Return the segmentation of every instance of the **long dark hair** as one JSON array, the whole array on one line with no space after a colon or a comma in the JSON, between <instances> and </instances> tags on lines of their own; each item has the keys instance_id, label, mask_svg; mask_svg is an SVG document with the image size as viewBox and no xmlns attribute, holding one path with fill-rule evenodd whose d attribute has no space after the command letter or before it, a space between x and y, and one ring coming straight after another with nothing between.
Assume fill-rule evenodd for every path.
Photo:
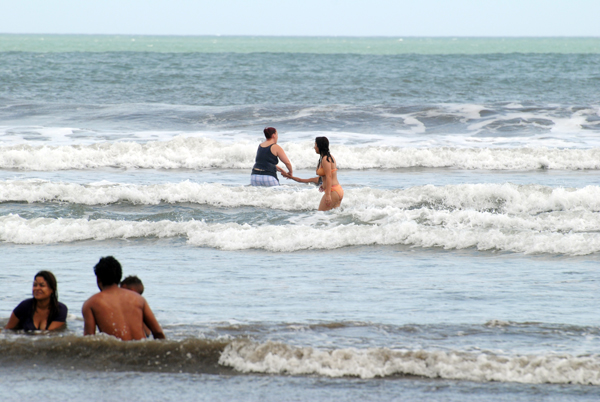
<instances>
[{"instance_id":1,"label":"long dark hair","mask_svg":"<svg viewBox=\"0 0 600 402\"><path fill-rule=\"evenodd\" d=\"M319 151L320 156L319 163L317 167L321 166L321 163L324 156L326 157L329 162L336 162L333 158L330 153L329 146L329 142L327 138L328 137L316 137L315 142Z\"/></svg>"},{"instance_id":2,"label":"long dark hair","mask_svg":"<svg viewBox=\"0 0 600 402\"><path fill-rule=\"evenodd\" d=\"M46 330L49 325L57 315L59 310L58 294L57 287L57 281L53 273L49 271L40 271L34 276L34 280L38 277L42 277L53 292L50 297L49 308L49 315L46 324ZM37 308L37 299L33 298L33 313L34 315Z\"/></svg>"}]
</instances>

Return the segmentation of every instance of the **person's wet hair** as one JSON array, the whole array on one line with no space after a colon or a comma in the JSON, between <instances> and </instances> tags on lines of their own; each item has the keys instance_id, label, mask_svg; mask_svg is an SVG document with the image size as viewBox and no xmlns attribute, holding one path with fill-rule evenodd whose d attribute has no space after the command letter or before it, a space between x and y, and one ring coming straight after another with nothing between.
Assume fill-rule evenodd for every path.
<instances>
[{"instance_id":1,"label":"person's wet hair","mask_svg":"<svg viewBox=\"0 0 600 402\"><path fill-rule=\"evenodd\" d=\"M333 160L330 154L329 146L329 142L327 138L328 137L316 137L315 142L319 151L319 153L321 157L319 161L319 165L320 167L321 159L325 156L326 156L328 161L333 163Z\"/></svg>"},{"instance_id":2,"label":"person's wet hair","mask_svg":"<svg viewBox=\"0 0 600 402\"><path fill-rule=\"evenodd\" d=\"M275 128L271 127L266 127L263 132L267 140L271 138L277 131Z\"/></svg>"},{"instance_id":3,"label":"person's wet hair","mask_svg":"<svg viewBox=\"0 0 600 402\"><path fill-rule=\"evenodd\" d=\"M120 285L143 285L142 281L136 276L129 276L127 277L121 281Z\"/></svg>"},{"instance_id":4,"label":"person's wet hair","mask_svg":"<svg viewBox=\"0 0 600 402\"><path fill-rule=\"evenodd\" d=\"M57 280L52 272L43 270L38 272L34 277L34 282L36 278L40 277L44 279L47 285L52 291L50 298L50 307L49 318L55 317L59 310L58 294L57 287ZM35 312L37 307L37 301L34 297L33 302L33 312Z\"/></svg>"},{"instance_id":5,"label":"person's wet hair","mask_svg":"<svg viewBox=\"0 0 600 402\"><path fill-rule=\"evenodd\" d=\"M100 282L104 286L109 286L115 284L119 284L122 276L122 270L121 265L112 255L107 257L102 257L99 261L94 268L94 272Z\"/></svg>"},{"instance_id":6,"label":"person's wet hair","mask_svg":"<svg viewBox=\"0 0 600 402\"><path fill-rule=\"evenodd\" d=\"M120 283L120 287L135 291L141 295L143 294L144 290L144 286L141 280L136 276L128 276Z\"/></svg>"}]
</instances>

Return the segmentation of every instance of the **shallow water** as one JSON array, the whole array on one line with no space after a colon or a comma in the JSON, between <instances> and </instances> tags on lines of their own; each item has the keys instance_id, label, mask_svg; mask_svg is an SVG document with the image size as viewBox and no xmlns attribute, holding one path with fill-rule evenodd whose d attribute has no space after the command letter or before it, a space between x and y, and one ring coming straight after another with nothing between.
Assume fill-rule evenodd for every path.
<instances>
[{"instance_id":1,"label":"shallow water","mask_svg":"<svg viewBox=\"0 0 600 402\"><path fill-rule=\"evenodd\" d=\"M300 401L309 399L327 401L342 400L391 401L398 400L409 401L426 399L433 401L476 401L484 399L490 401L529 401L533 399L541 399L549 401L560 401L573 398L583 401L598 400L597 388L581 386L533 385L497 383L480 384L441 380L428 380L409 378L366 380L349 378L324 380L316 377L240 376L227 376L148 373L141 376L137 373L116 373L56 370L48 372L34 368L25 376L3 371L3 378L11 383L12 391L10 395L24 401L34 400L30 392L31 382L56 389L60 396L50 395L48 400L76 400L84 396L88 401L104 401L122 398L140 398L146 400L178 401L183 400L214 401L227 401L242 398L249 401L277 401L281 400ZM156 396L156 389L161 390L160 398ZM147 387L149 381L153 386Z\"/></svg>"}]
</instances>

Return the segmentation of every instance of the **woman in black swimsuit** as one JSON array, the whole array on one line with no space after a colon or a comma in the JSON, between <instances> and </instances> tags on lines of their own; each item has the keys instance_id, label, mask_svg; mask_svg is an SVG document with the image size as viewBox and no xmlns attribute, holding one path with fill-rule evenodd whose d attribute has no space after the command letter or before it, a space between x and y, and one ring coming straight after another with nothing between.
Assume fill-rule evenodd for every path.
<instances>
[{"instance_id":1,"label":"woman in black swimsuit","mask_svg":"<svg viewBox=\"0 0 600 402\"><path fill-rule=\"evenodd\" d=\"M57 284L55 276L50 271L40 271L35 275L32 290L33 298L24 300L14 309L6 326L5 329L22 329L26 331L43 330L53 330L61 328L65 326L68 310L66 306L58 301Z\"/></svg>"},{"instance_id":2,"label":"woman in black swimsuit","mask_svg":"<svg viewBox=\"0 0 600 402\"><path fill-rule=\"evenodd\" d=\"M256 186L278 186L279 182L277 175L277 171L287 174L292 174L292 165L281 146L277 145L278 137L278 133L276 129L272 127L268 127L264 129L264 133L266 140L260 144L258 148L254 166L251 175L251 185ZM280 159L287 167L288 172L277 166Z\"/></svg>"}]
</instances>

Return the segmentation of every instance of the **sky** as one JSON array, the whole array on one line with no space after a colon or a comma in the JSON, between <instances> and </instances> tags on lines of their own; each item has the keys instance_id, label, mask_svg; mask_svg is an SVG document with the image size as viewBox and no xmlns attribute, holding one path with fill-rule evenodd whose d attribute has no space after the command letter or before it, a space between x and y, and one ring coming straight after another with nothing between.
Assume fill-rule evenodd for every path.
<instances>
[{"instance_id":1,"label":"sky","mask_svg":"<svg viewBox=\"0 0 600 402\"><path fill-rule=\"evenodd\" d=\"M184 35L328 36L567 36L600 36L600 0L319 0L63 0L0 0L0 33L87 34Z\"/></svg>"}]
</instances>

